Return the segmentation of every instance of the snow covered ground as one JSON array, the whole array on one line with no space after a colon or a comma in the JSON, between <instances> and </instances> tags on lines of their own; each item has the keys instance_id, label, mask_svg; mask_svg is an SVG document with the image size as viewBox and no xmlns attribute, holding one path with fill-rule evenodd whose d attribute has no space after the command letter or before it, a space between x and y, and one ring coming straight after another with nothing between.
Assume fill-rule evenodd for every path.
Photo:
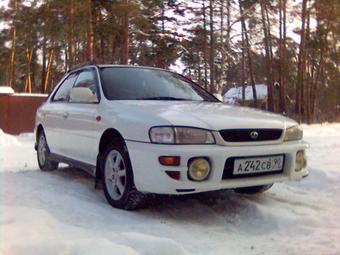
<instances>
[{"instance_id":1,"label":"snow covered ground","mask_svg":"<svg viewBox=\"0 0 340 255\"><path fill-rule=\"evenodd\" d=\"M259 196L239 195L231 191L216 192L199 197L181 198L156 198L150 207L141 211L129 212L115 209L107 204L101 190L94 191L92 179L82 171L65 167L54 172L46 173L38 170L33 147L33 134L10 136L0 131L0 255L47 255L51 254L66 255L114 254L121 255L143 254L147 255L218 254L309 254L340 254L340 124L305 126L305 139L310 142L309 161L311 169L310 176L301 182L276 184L271 190Z\"/></svg>"}]
</instances>

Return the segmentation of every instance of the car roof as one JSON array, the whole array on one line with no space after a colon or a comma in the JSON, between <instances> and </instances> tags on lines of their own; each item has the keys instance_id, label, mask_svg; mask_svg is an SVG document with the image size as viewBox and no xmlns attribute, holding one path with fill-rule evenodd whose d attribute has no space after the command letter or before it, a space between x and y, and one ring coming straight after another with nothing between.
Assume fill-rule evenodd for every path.
<instances>
[{"instance_id":1,"label":"car roof","mask_svg":"<svg viewBox=\"0 0 340 255\"><path fill-rule=\"evenodd\" d=\"M145 66L129 65L113 64L98 64L100 65L96 65L101 68L110 67L115 67L122 68L120 67L136 68L146 68L151 69L166 70L164 69L163 69L155 67Z\"/></svg>"},{"instance_id":2,"label":"car roof","mask_svg":"<svg viewBox=\"0 0 340 255\"><path fill-rule=\"evenodd\" d=\"M165 69L155 67L145 66L130 65L114 64L96 64L92 62L88 62L90 63L85 63L77 65L67 71L67 73L69 73L81 70L85 68L91 67L106 68L130 68L147 69L159 70L166 71L170 71Z\"/></svg>"}]
</instances>

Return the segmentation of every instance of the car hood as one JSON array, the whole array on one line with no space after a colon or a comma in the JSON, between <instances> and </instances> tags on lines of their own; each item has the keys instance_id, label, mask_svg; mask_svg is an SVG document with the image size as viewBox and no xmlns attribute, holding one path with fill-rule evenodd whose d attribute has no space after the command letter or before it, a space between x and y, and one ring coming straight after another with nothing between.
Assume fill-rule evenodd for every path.
<instances>
[{"instance_id":1,"label":"car hood","mask_svg":"<svg viewBox=\"0 0 340 255\"><path fill-rule=\"evenodd\" d=\"M281 115L271 113L246 107L233 106L222 103L189 101L154 101L142 100L138 101L128 100L121 100L118 104L131 110L135 109L139 116L139 114L152 117L158 117L173 125L197 127L213 130L251 128L278 128L283 129L297 124L296 122Z\"/></svg>"}]
</instances>

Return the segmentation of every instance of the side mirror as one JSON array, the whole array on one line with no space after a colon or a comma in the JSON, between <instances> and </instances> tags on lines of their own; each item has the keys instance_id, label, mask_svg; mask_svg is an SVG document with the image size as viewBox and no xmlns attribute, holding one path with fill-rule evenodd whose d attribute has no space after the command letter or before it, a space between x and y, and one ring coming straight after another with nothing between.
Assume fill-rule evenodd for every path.
<instances>
[{"instance_id":1,"label":"side mirror","mask_svg":"<svg viewBox=\"0 0 340 255\"><path fill-rule=\"evenodd\" d=\"M94 103L98 102L97 96L91 90L91 89L84 87L75 87L71 89L70 94L70 102L74 102L89 103Z\"/></svg>"}]
</instances>

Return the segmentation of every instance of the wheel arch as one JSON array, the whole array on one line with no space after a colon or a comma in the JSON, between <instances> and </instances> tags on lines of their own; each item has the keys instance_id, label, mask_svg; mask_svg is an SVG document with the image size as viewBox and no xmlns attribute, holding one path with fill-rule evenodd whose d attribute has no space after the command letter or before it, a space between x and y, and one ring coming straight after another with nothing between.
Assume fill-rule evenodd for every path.
<instances>
[{"instance_id":1,"label":"wheel arch","mask_svg":"<svg viewBox=\"0 0 340 255\"><path fill-rule=\"evenodd\" d=\"M113 128L109 128L105 130L101 136L100 141L99 139L98 152L96 166L96 173L95 175L96 179L96 183L101 177L101 166L100 168L101 157L103 154L105 150L107 145L114 141L120 142L123 144L125 152L128 154L128 153L124 138L121 133L117 130Z\"/></svg>"},{"instance_id":2,"label":"wheel arch","mask_svg":"<svg viewBox=\"0 0 340 255\"><path fill-rule=\"evenodd\" d=\"M108 144L114 140L121 142L125 145L125 141L123 137L119 131L113 128L108 128L110 129L106 129L101 136L99 144L99 146L98 151L100 155L105 149Z\"/></svg>"},{"instance_id":3,"label":"wheel arch","mask_svg":"<svg viewBox=\"0 0 340 255\"><path fill-rule=\"evenodd\" d=\"M37 125L39 126L36 127L36 132L35 136L36 134L36 139L37 139L39 134L40 134L41 131L44 131L44 129L41 123Z\"/></svg>"}]
</instances>

